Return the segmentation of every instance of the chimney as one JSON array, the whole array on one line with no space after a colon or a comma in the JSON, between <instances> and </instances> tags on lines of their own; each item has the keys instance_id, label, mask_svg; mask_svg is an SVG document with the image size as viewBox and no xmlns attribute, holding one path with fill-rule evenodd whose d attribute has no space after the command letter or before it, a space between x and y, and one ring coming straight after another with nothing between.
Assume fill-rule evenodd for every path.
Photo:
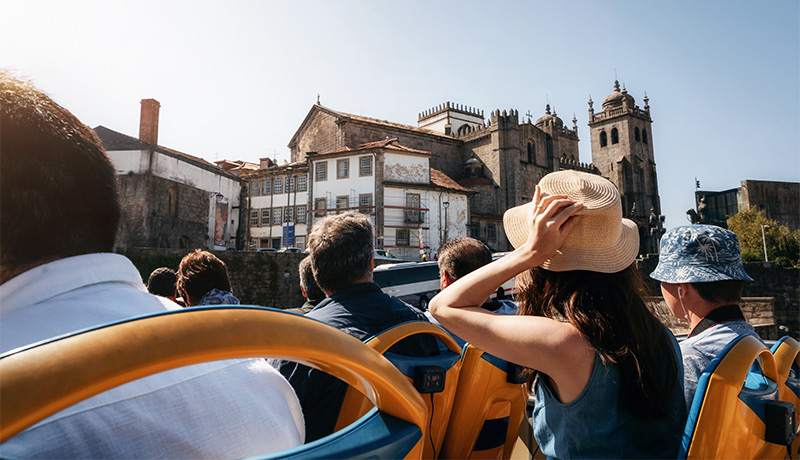
<instances>
[{"instance_id":1,"label":"chimney","mask_svg":"<svg viewBox=\"0 0 800 460\"><path fill-rule=\"evenodd\" d=\"M139 134L139 140L151 145L157 145L158 135L158 126L160 103L154 99L141 99L141 108Z\"/></svg>"}]
</instances>

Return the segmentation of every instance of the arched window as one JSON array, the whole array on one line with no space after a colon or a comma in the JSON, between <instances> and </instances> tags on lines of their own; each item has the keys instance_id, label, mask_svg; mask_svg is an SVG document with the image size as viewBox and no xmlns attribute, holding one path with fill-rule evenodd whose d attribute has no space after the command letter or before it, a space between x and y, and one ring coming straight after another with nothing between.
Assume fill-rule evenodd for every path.
<instances>
[{"instance_id":1,"label":"arched window","mask_svg":"<svg viewBox=\"0 0 800 460\"><path fill-rule=\"evenodd\" d=\"M648 143L648 139L647 132L644 128L642 131L642 142L646 144Z\"/></svg>"},{"instance_id":2,"label":"arched window","mask_svg":"<svg viewBox=\"0 0 800 460\"><path fill-rule=\"evenodd\" d=\"M640 141L641 140L640 136L640 132L638 127L636 127L635 130L635 139L636 141Z\"/></svg>"},{"instance_id":3,"label":"arched window","mask_svg":"<svg viewBox=\"0 0 800 460\"><path fill-rule=\"evenodd\" d=\"M535 147L533 143L534 142L529 141L527 144L527 162L530 163L534 163L535 161Z\"/></svg>"},{"instance_id":4,"label":"arched window","mask_svg":"<svg viewBox=\"0 0 800 460\"><path fill-rule=\"evenodd\" d=\"M600 136L600 146L603 147L607 146L607 135L605 131L601 131Z\"/></svg>"},{"instance_id":5,"label":"arched window","mask_svg":"<svg viewBox=\"0 0 800 460\"><path fill-rule=\"evenodd\" d=\"M613 128L611 131L611 140L612 144L617 144L619 141L619 137L617 128Z\"/></svg>"},{"instance_id":6,"label":"arched window","mask_svg":"<svg viewBox=\"0 0 800 460\"><path fill-rule=\"evenodd\" d=\"M468 133L469 131L470 126L467 124L463 124L465 125L460 126L457 131L457 135L460 136Z\"/></svg>"}]
</instances>

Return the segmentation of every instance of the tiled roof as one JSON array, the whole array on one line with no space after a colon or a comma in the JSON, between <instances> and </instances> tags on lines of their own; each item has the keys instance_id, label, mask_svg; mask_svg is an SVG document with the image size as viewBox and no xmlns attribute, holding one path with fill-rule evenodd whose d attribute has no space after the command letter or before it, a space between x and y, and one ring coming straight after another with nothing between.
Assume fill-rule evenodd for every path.
<instances>
[{"instance_id":1,"label":"tiled roof","mask_svg":"<svg viewBox=\"0 0 800 460\"><path fill-rule=\"evenodd\" d=\"M359 152L357 151L381 148L411 153L430 155L432 153L424 150L420 150L404 146L399 143L397 138L392 138L379 141L371 142L359 145L357 148L344 147L328 152L323 153L320 155L326 155L351 152Z\"/></svg>"},{"instance_id":2,"label":"tiled roof","mask_svg":"<svg viewBox=\"0 0 800 460\"><path fill-rule=\"evenodd\" d=\"M466 187L463 187L444 173L434 168L430 168L431 183L440 187L455 190L467 192L474 192Z\"/></svg>"},{"instance_id":3,"label":"tiled roof","mask_svg":"<svg viewBox=\"0 0 800 460\"><path fill-rule=\"evenodd\" d=\"M134 137L123 134L100 125L93 129L102 142L105 150L110 151L143 150L151 149L180 159L205 169L233 178L238 179L236 175L224 170L205 160L173 149L157 145L154 146L146 143Z\"/></svg>"}]
</instances>

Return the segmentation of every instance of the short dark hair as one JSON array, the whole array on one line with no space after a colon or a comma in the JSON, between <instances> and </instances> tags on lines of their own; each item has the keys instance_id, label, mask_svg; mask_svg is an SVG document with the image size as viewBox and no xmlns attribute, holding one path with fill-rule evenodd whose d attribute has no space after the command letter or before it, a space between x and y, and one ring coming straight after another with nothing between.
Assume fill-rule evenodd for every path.
<instances>
[{"instance_id":1,"label":"short dark hair","mask_svg":"<svg viewBox=\"0 0 800 460\"><path fill-rule=\"evenodd\" d=\"M197 249L188 254L181 260L177 274L177 290L188 305L194 305L207 293L214 288L232 293L226 264L212 253Z\"/></svg>"},{"instance_id":2,"label":"short dark hair","mask_svg":"<svg viewBox=\"0 0 800 460\"><path fill-rule=\"evenodd\" d=\"M709 302L716 304L726 303L729 304L737 304L740 302L744 284L744 280L723 280L719 281L690 283L697 291L701 298Z\"/></svg>"},{"instance_id":3,"label":"short dark hair","mask_svg":"<svg viewBox=\"0 0 800 460\"><path fill-rule=\"evenodd\" d=\"M314 277L322 290L328 292L336 292L354 285L359 281L371 275L370 261L373 256L374 247L373 242L373 228L368 218L360 213L346 212L342 214L329 216L314 224L308 238L308 245Z\"/></svg>"},{"instance_id":4,"label":"short dark hair","mask_svg":"<svg viewBox=\"0 0 800 460\"><path fill-rule=\"evenodd\" d=\"M14 77L8 71L0 70L0 209L0 265L9 268L29 268L47 261L89 253L113 251L120 214L115 170L96 134L73 115L31 84Z\"/></svg>"},{"instance_id":5,"label":"short dark hair","mask_svg":"<svg viewBox=\"0 0 800 460\"><path fill-rule=\"evenodd\" d=\"M312 265L310 257L305 257L300 263L298 268L299 272L300 285L304 292L306 297L310 301L321 301L326 297L325 293L321 290L314 278Z\"/></svg>"},{"instance_id":6,"label":"short dark hair","mask_svg":"<svg viewBox=\"0 0 800 460\"><path fill-rule=\"evenodd\" d=\"M440 270L446 272L452 282L479 268L491 262L492 258L491 250L482 242L473 238L467 237L457 238L447 241L439 250L438 263Z\"/></svg>"},{"instance_id":7,"label":"short dark hair","mask_svg":"<svg viewBox=\"0 0 800 460\"><path fill-rule=\"evenodd\" d=\"M150 275L147 282L147 288L150 293L164 297L174 297L176 292L177 275L175 271L167 267L161 267L154 270Z\"/></svg>"}]
</instances>

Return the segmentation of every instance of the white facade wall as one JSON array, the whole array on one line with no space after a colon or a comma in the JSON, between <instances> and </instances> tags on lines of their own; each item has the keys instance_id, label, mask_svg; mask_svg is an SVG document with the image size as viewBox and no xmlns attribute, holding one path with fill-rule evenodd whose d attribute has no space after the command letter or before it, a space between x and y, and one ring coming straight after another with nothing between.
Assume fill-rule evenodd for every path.
<instances>
[{"instance_id":1,"label":"white facade wall","mask_svg":"<svg viewBox=\"0 0 800 460\"><path fill-rule=\"evenodd\" d=\"M227 224L225 228L224 241L229 242L235 239L239 223L240 196L241 186L240 182L221 173L216 173L171 156L155 151L140 150L138 151L107 151L108 155L115 167L117 175L134 174L143 174L149 172L155 176L191 186L209 193L209 208L208 219L209 249L225 249L226 245L215 245L216 210L218 202L227 204Z\"/></svg>"},{"instance_id":2,"label":"white facade wall","mask_svg":"<svg viewBox=\"0 0 800 460\"><path fill-rule=\"evenodd\" d=\"M391 153L387 152L384 156L384 180L391 182L400 182L412 184L430 184L430 168L428 156Z\"/></svg>"},{"instance_id":3,"label":"white facade wall","mask_svg":"<svg viewBox=\"0 0 800 460\"><path fill-rule=\"evenodd\" d=\"M348 196L348 207L355 208L359 207L359 197L363 194L371 194L373 207L375 203L375 159L373 154L362 154L323 159L313 162L311 175L316 173L317 164L327 163L327 180L318 181L315 174L313 183L313 194L314 200L325 197L328 209L335 209L337 205L337 197ZM371 162L371 175L360 176L360 161L361 157L369 157ZM345 161L349 164L347 177L337 178L337 165L338 161ZM312 202L312 208L316 205Z\"/></svg>"},{"instance_id":4,"label":"white facade wall","mask_svg":"<svg viewBox=\"0 0 800 460\"><path fill-rule=\"evenodd\" d=\"M307 234L308 204L308 191L296 191L294 192L255 196L250 198L250 211L258 211L258 225L250 225L250 240L259 242L263 239L281 239L280 246L285 247L286 243L282 241L283 233L283 224L286 220L285 207L290 206L295 208L294 223L295 227L294 231L295 241L294 246L304 248ZM274 213L276 208L281 208L281 223L274 224ZM306 211L302 213L306 222L298 222L299 214L296 209L300 206L305 206ZM265 225L262 218L264 209L270 210L269 222ZM258 242L255 247L261 247Z\"/></svg>"}]
</instances>

